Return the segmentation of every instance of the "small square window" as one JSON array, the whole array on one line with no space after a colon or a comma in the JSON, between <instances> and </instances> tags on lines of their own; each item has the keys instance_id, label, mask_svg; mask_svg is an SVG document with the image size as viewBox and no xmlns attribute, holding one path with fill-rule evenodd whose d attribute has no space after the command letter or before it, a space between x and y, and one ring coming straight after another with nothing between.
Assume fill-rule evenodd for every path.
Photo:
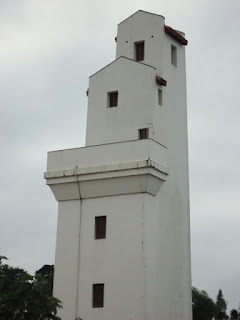
<instances>
[{"instance_id":1,"label":"small square window","mask_svg":"<svg viewBox=\"0 0 240 320\"><path fill-rule=\"evenodd\" d=\"M118 92L116 91L117 92L112 92L108 93L108 107L117 107L118 105Z\"/></svg>"},{"instance_id":2,"label":"small square window","mask_svg":"<svg viewBox=\"0 0 240 320\"><path fill-rule=\"evenodd\" d=\"M160 89L158 89L158 105L162 106L162 90Z\"/></svg>"},{"instance_id":3,"label":"small square window","mask_svg":"<svg viewBox=\"0 0 240 320\"><path fill-rule=\"evenodd\" d=\"M177 48L175 46L171 45L171 64L175 66L176 68L177 66Z\"/></svg>"},{"instance_id":4,"label":"small square window","mask_svg":"<svg viewBox=\"0 0 240 320\"><path fill-rule=\"evenodd\" d=\"M143 61L144 59L144 43L143 41L141 42L135 43L135 57L136 61Z\"/></svg>"},{"instance_id":5,"label":"small square window","mask_svg":"<svg viewBox=\"0 0 240 320\"><path fill-rule=\"evenodd\" d=\"M147 139L149 135L149 129L147 128L143 129L139 129L139 138L140 140L145 139Z\"/></svg>"},{"instance_id":6,"label":"small square window","mask_svg":"<svg viewBox=\"0 0 240 320\"><path fill-rule=\"evenodd\" d=\"M95 217L95 239L105 239L106 237L106 216L98 216L100 217Z\"/></svg>"},{"instance_id":7,"label":"small square window","mask_svg":"<svg viewBox=\"0 0 240 320\"><path fill-rule=\"evenodd\" d=\"M92 300L92 304L93 308L100 308L104 306L104 284L93 284Z\"/></svg>"}]
</instances>

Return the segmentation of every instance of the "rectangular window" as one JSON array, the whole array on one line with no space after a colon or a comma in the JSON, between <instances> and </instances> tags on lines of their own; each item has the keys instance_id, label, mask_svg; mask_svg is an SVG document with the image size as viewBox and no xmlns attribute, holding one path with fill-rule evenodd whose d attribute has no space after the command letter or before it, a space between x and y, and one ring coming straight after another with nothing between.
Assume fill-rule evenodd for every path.
<instances>
[{"instance_id":1,"label":"rectangular window","mask_svg":"<svg viewBox=\"0 0 240 320\"><path fill-rule=\"evenodd\" d=\"M93 288L92 301L93 308L100 308L104 306L104 284L93 284Z\"/></svg>"},{"instance_id":2,"label":"rectangular window","mask_svg":"<svg viewBox=\"0 0 240 320\"><path fill-rule=\"evenodd\" d=\"M105 239L106 237L106 216L97 216L99 217L95 217L95 239Z\"/></svg>"},{"instance_id":3,"label":"rectangular window","mask_svg":"<svg viewBox=\"0 0 240 320\"><path fill-rule=\"evenodd\" d=\"M139 129L139 137L140 141L142 139L147 139L149 135L149 129L147 128L143 129Z\"/></svg>"},{"instance_id":4,"label":"rectangular window","mask_svg":"<svg viewBox=\"0 0 240 320\"><path fill-rule=\"evenodd\" d=\"M176 68L177 66L177 48L175 46L171 45L171 64L175 66Z\"/></svg>"},{"instance_id":5,"label":"rectangular window","mask_svg":"<svg viewBox=\"0 0 240 320\"><path fill-rule=\"evenodd\" d=\"M117 107L118 103L118 92L116 91L117 92L112 92L108 93L108 107Z\"/></svg>"},{"instance_id":6,"label":"rectangular window","mask_svg":"<svg viewBox=\"0 0 240 320\"><path fill-rule=\"evenodd\" d=\"M162 90L160 89L158 89L158 105L162 106Z\"/></svg>"},{"instance_id":7,"label":"rectangular window","mask_svg":"<svg viewBox=\"0 0 240 320\"><path fill-rule=\"evenodd\" d=\"M141 42L135 43L135 57L136 61L143 61L144 59L144 43L143 41Z\"/></svg>"}]
</instances>

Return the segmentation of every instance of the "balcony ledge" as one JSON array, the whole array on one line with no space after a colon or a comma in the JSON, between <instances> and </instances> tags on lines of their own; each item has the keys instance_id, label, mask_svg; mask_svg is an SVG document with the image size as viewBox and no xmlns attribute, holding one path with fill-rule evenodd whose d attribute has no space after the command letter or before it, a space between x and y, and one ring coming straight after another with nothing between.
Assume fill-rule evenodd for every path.
<instances>
[{"instance_id":1,"label":"balcony ledge","mask_svg":"<svg viewBox=\"0 0 240 320\"><path fill-rule=\"evenodd\" d=\"M138 140L102 145L51 152L48 155L48 165L44 177L55 196L56 200L61 201L99 197L138 193L148 193L155 196L159 191L161 186L166 179L169 171L166 164L167 154L167 148L150 139Z\"/></svg>"},{"instance_id":2,"label":"balcony ledge","mask_svg":"<svg viewBox=\"0 0 240 320\"><path fill-rule=\"evenodd\" d=\"M156 196L167 177L168 173L168 168L149 159L146 160L124 163L113 164L82 168L77 166L75 168L53 171L46 172L44 176L49 186L54 194L57 201L61 201L82 199L98 197L118 195L138 193L147 193Z\"/></svg>"}]
</instances>

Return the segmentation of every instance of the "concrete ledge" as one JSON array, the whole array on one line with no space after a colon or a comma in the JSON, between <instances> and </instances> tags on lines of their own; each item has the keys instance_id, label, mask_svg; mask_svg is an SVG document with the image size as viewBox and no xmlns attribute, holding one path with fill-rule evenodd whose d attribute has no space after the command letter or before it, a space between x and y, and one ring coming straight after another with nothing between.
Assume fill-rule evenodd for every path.
<instances>
[{"instance_id":1,"label":"concrete ledge","mask_svg":"<svg viewBox=\"0 0 240 320\"><path fill-rule=\"evenodd\" d=\"M74 168L70 169L66 169L53 171L49 171L44 173L44 178L47 179L57 178L62 177L66 177L79 175L90 174L94 174L104 172L106 172L124 170L132 169L137 168L152 167L163 173L167 175L169 170L167 167L159 164L154 161L147 159L147 160L125 163L121 163L106 165L87 167L82 168L78 166Z\"/></svg>"},{"instance_id":2,"label":"concrete ledge","mask_svg":"<svg viewBox=\"0 0 240 320\"><path fill-rule=\"evenodd\" d=\"M91 168L76 168L45 173L45 178L47 179L47 183L51 189L57 201L61 201L82 199L118 195L138 193L148 193L154 196L156 196L167 177L168 173L167 168L158 165L150 160L146 160L138 163L132 163L109 165Z\"/></svg>"},{"instance_id":3,"label":"concrete ledge","mask_svg":"<svg viewBox=\"0 0 240 320\"><path fill-rule=\"evenodd\" d=\"M47 172L43 175L54 194L57 201L61 201L118 195L146 192L152 195L157 195L161 186L166 179L169 171L166 165L167 152L167 148L150 139L144 140L129 141L117 143L51 152L48 155L48 161Z\"/></svg>"}]
</instances>

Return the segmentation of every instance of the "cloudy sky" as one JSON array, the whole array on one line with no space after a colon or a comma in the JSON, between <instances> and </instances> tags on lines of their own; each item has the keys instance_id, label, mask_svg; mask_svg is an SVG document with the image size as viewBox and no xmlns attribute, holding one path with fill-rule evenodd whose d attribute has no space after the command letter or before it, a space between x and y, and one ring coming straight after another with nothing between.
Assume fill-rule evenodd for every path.
<instances>
[{"instance_id":1,"label":"cloudy sky","mask_svg":"<svg viewBox=\"0 0 240 320\"><path fill-rule=\"evenodd\" d=\"M47 151L75 147L84 146L86 125L88 77L115 58L115 44L114 39L117 33L117 24L136 11L141 9L165 16L167 25L185 32L189 44L187 48L187 70L190 183L191 225L192 251L192 277L193 285L208 292L211 297L215 299L218 289L222 289L230 308L238 308L240 303L240 148L240 103L239 76L240 42L239 38L240 22L240 0L144 0L123 0L118 2L94 0L0 0L0 137L1 141L0 204L0 254L8 256L10 265L22 267L31 273L46 264L54 264L54 258L57 216L57 204L50 190L45 184L42 173L46 170Z\"/></svg>"}]
</instances>

